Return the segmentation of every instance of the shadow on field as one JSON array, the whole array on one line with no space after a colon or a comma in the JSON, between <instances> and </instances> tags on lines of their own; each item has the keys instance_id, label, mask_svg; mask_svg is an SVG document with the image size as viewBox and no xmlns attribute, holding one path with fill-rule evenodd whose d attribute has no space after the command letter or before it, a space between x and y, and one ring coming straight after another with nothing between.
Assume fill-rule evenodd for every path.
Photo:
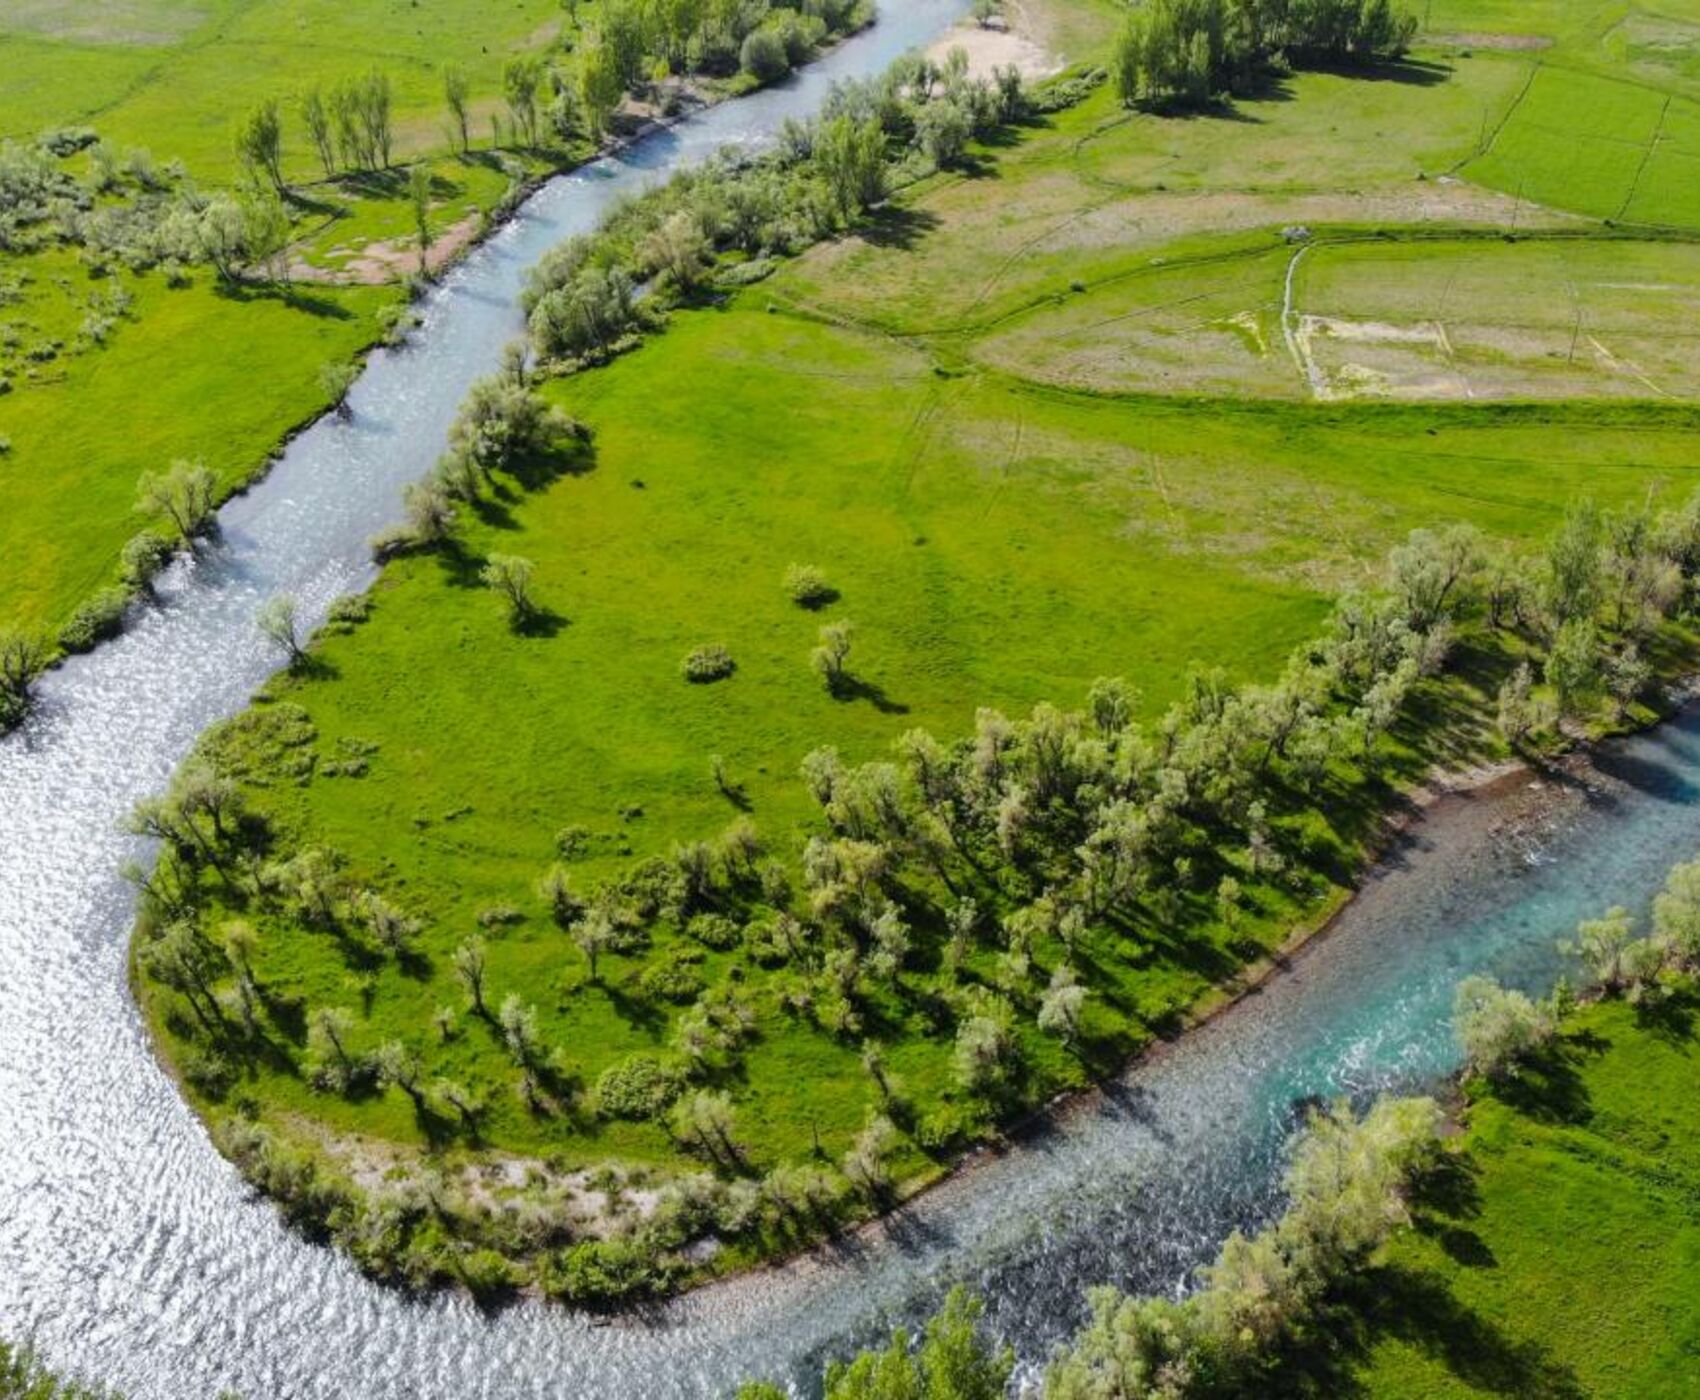
<instances>
[{"instance_id":1,"label":"shadow on field","mask_svg":"<svg viewBox=\"0 0 1700 1400\"><path fill-rule=\"evenodd\" d=\"M938 216L926 210L887 205L877 210L858 228L858 235L865 241L877 247L904 250L912 249L920 238L936 228L940 221Z\"/></svg>"}]
</instances>

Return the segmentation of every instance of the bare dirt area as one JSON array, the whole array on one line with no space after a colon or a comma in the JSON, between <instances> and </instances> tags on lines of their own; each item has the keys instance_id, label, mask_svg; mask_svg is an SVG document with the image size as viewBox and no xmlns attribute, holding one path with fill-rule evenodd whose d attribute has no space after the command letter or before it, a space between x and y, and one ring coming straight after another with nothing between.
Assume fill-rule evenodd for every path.
<instances>
[{"instance_id":1,"label":"bare dirt area","mask_svg":"<svg viewBox=\"0 0 1700 1400\"><path fill-rule=\"evenodd\" d=\"M380 240L365 245L358 255L339 267L329 268L298 262L291 267L293 280L310 282L379 285L408 277L419 271L419 252L416 244L402 240ZM454 261L478 236L480 217L472 212L451 226L431 244L427 254L426 265L430 273L438 273Z\"/></svg>"},{"instance_id":2,"label":"bare dirt area","mask_svg":"<svg viewBox=\"0 0 1700 1400\"><path fill-rule=\"evenodd\" d=\"M1526 229L1573 226L1583 222L1573 216L1537 207L1450 177L1404 185L1353 191L1283 194L1233 191L1149 192L1104 204L1058 226L1032 245L1035 252L1161 243L1202 229L1226 233L1276 225L1346 223L1389 224L1442 224L1502 227L1514 222Z\"/></svg>"},{"instance_id":3,"label":"bare dirt area","mask_svg":"<svg viewBox=\"0 0 1700 1400\"><path fill-rule=\"evenodd\" d=\"M955 27L928 50L928 58L941 63L952 49L960 48L967 54L969 75L974 78L990 78L994 69L1015 68L1029 81L1045 77L1060 71L1062 63L1023 31L1019 26L980 25L969 22Z\"/></svg>"},{"instance_id":4,"label":"bare dirt area","mask_svg":"<svg viewBox=\"0 0 1700 1400\"><path fill-rule=\"evenodd\" d=\"M1554 39L1542 35L1486 32L1436 33L1426 37L1425 43L1436 48L1450 48L1468 50L1486 50L1518 52L1543 50L1553 46Z\"/></svg>"}]
</instances>

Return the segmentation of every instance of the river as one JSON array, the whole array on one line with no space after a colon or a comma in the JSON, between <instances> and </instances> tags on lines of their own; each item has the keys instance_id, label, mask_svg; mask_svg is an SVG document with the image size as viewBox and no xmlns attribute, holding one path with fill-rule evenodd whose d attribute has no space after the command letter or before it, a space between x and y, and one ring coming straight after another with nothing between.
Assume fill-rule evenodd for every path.
<instances>
[{"instance_id":1,"label":"river","mask_svg":"<svg viewBox=\"0 0 1700 1400\"><path fill-rule=\"evenodd\" d=\"M323 421L296 439L269 478L224 510L222 543L165 578L161 600L126 635L44 678L38 714L0 745L0 1335L33 1337L49 1361L122 1386L134 1400L207 1400L227 1388L253 1400L448 1400L713 1396L750 1374L803 1382L823 1357L931 1308L951 1281L969 1281L989 1298L991 1323L1032 1363L1082 1315L1082 1289L1100 1280L1173 1288L1228 1230L1274 1209L1281 1147L1302 1097L1425 1083L1455 1059L1446 1020L1454 983L1470 970L1544 987L1560 969L1554 943L1582 916L1613 900L1644 907L1667 865L1700 844L1700 717L1693 713L1612 749L1575 783L1533 790L1525 776L1436 804L1338 922L1265 988L1009 1152L985 1160L843 1245L603 1327L564 1310L524 1304L488 1317L462 1298L409 1299L366 1282L338 1255L298 1239L244 1189L153 1061L123 978L132 895L114 872L136 849L117 824L135 799L161 787L202 728L239 708L275 664L250 622L263 597L288 590L313 622L334 597L371 581L364 540L397 515L400 490L435 460L457 401L520 326L514 304L525 268L561 237L588 227L616 195L727 143L759 141L785 117L814 109L832 77L871 72L940 32L963 8L959 0L891 0L880 23L786 86L714 110L546 187L425 304L425 325L409 348L377 354L352 394L352 422Z\"/></svg>"}]
</instances>

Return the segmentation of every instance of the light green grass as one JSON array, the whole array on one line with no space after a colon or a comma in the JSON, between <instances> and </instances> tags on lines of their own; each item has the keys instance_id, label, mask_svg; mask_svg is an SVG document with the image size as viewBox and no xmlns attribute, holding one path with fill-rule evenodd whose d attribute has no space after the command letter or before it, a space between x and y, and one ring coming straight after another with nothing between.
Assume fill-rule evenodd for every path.
<instances>
[{"instance_id":1,"label":"light green grass","mask_svg":"<svg viewBox=\"0 0 1700 1400\"><path fill-rule=\"evenodd\" d=\"M1325 1393L1419 1400L1488 1395L1548 1396L1583 1395L1609 1400L1675 1400L1700 1394L1700 1202L1700 1045L1693 1036L1691 1000L1644 1018L1620 1003L1582 1013L1550 1067L1471 1107L1462 1165L1419 1213L1417 1231L1395 1243L1370 1286L1367 1359L1349 1366Z\"/></svg>"},{"instance_id":2,"label":"light green grass","mask_svg":"<svg viewBox=\"0 0 1700 1400\"><path fill-rule=\"evenodd\" d=\"M134 512L137 481L144 472L161 470L176 458L204 459L227 490L249 479L287 432L327 407L318 372L325 362L350 358L377 337L376 310L397 293L387 288L300 288L296 300L261 293L233 294L217 286L209 270L198 268L189 288L169 289L159 274L123 279L135 296L134 318L117 324L107 345L43 365L43 379L0 397L0 431L11 440L11 450L0 456L0 494L6 503L3 549L0 554L0 620L52 635L90 592L114 580L120 551L127 538L152 521ZM78 290L96 284L70 259L29 259L38 277L69 276ZM69 339L82 312L70 300L45 328Z\"/></svg>"},{"instance_id":3,"label":"light green grass","mask_svg":"<svg viewBox=\"0 0 1700 1400\"><path fill-rule=\"evenodd\" d=\"M305 87L357 75L376 65L389 73L395 85L398 146L403 153L445 145L440 67L451 60L466 68L475 94L486 108L498 104L502 64L517 53L534 51L558 32L564 15L556 0L512 0L495 7L461 0L224 0L194 8L150 0L113 10L99 0L75 0L65 4L30 4L0 15L0 58L15 51L19 61L7 70L27 76L0 88L0 134L29 137L44 126L89 124L118 146L146 145L161 160L180 157L200 180L228 180L237 173L230 132L237 117L268 96L286 103L287 174L309 180L319 172L291 100Z\"/></svg>"},{"instance_id":4,"label":"light green grass","mask_svg":"<svg viewBox=\"0 0 1700 1400\"><path fill-rule=\"evenodd\" d=\"M467 550L516 552L536 561L536 592L560 623L553 636L515 637L470 563L415 557L387 570L370 621L322 646L325 675L277 682L271 695L306 708L321 768L366 752L366 774L272 784L260 799L293 844L327 844L426 922L427 977L380 968L360 1040L417 1034L437 1006L459 1004L447 957L484 908L512 904L527 921L491 941L494 998L520 988L586 1084L633 1049L665 1047L675 1012L642 1013L584 982L582 959L548 923L532 890L562 828L585 826L592 838L573 868L580 889L676 842L711 835L737 814L710 779L709 755L721 754L773 849L792 850L814 819L795 767L809 748L832 742L851 760L876 757L909 726L960 735L980 703L1021 710L1044 698L1076 705L1095 675L1124 674L1142 687L1147 712L1173 698L1194 659L1260 678L1319 623L1332 588L1357 579L1411 525L1460 518L1524 539L1546 531L1579 488L1606 502L1638 498L1655 478L1674 494L1689 488L1687 416L1261 411L1072 398L990 376L941 379L919 353L883 338L763 312L761 288L722 311L680 314L664 336L605 370L562 383L559 397L597 431L595 469L508 503L468 532ZM841 1151L872 1093L853 1052L770 1008L774 984L745 968L766 1016L736 1095L761 1161L798 1153L818 1126L830 1152ZM1107 944L1098 953L1110 987L1101 1032L1125 1046L1206 991L1212 975L1199 965ZM658 1129L537 1119L502 1097L484 1133L491 1146L519 1153L682 1161ZM779 582L791 562L819 564L842 595L823 615L858 624L854 669L881 698L833 700L806 665L821 618L791 604ZM350 1101L311 1094L292 1075L261 1072L243 1088L273 1109L404 1145L420 1139L400 1094ZM261 964L267 984L307 1005L350 1004L350 970L323 939L268 920ZM905 1025L891 1028L894 1056L919 1101L949 1088L948 1048ZM434 1070L499 1085L510 1076L501 1047L474 1027L432 1057ZM679 660L705 641L727 644L739 666L731 680L698 688L680 679ZM1071 1083L1069 1065L1035 1040L1041 1086ZM606 980L617 988L657 956L609 959ZM1265 937L1296 909L1273 904ZM714 981L731 961L711 954L703 968Z\"/></svg>"}]
</instances>

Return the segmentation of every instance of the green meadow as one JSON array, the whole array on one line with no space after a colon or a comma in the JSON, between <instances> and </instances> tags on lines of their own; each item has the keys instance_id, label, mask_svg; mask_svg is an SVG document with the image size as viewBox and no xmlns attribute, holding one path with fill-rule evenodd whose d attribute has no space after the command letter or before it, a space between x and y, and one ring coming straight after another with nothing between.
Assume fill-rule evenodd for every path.
<instances>
[{"instance_id":1,"label":"green meadow","mask_svg":"<svg viewBox=\"0 0 1700 1400\"><path fill-rule=\"evenodd\" d=\"M1470 1105L1461 1155L1418 1205L1415 1230L1397 1240L1365 1283L1355 1357L1310 1392L1424 1400L1482 1395L1643 1397L1670 1400L1695 1395L1700 1329L1693 1304L1700 1285L1700 1049L1693 1032L1694 1001L1682 997L1642 1011L1620 1003L1592 1007L1577 1018L1555 1052L1525 1076Z\"/></svg>"}]
</instances>

